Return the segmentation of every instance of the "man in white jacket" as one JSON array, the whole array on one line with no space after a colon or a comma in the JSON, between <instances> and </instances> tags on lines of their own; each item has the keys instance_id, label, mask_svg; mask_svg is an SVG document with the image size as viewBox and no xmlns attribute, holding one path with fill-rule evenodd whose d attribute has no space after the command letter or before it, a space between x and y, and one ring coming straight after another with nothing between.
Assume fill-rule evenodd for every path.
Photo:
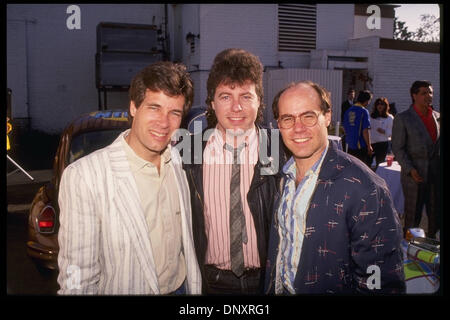
<instances>
[{"instance_id":1,"label":"man in white jacket","mask_svg":"<svg viewBox=\"0 0 450 320\"><path fill-rule=\"evenodd\" d=\"M59 243L60 249L58 258L60 294L200 294L201 279L193 243L189 189L178 152L169 145L172 134L179 128L182 118L191 107L193 99L192 81L183 65L166 62L158 62L143 69L132 81L129 93L130 97L129 115L133 118L131 128L122 133L112 144L74 162L66 168L61 179L59 194L60 218Z\"/></svg>"}]
</instances>

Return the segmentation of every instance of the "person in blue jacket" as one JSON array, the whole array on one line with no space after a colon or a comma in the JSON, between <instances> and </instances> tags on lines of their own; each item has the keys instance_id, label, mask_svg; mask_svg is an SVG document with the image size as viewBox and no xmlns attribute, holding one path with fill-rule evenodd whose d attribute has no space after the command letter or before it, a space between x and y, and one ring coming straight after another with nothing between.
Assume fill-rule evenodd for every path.
<instances>
[{"instance_id":1,"label":"person in blue jacket","mask_svg":"<svg viewBox=\"0 0 450 320\"><path fill-rule=\"evenodd\" d=\"M271 227L266 272L265 292L269 294L286 295L292 294L371 293L405 293L405 288L402 253L400 245L402 232L399 218L384 180L379 177L359 159L340 150L328 140L327 128L331 121L331 105L329 92L317 84L307 80L291 84L277 94L273 103L274 116L278 123L284 144L293 155L282 168L281 194L278 198Z\"/></svg>"}]
</instances>

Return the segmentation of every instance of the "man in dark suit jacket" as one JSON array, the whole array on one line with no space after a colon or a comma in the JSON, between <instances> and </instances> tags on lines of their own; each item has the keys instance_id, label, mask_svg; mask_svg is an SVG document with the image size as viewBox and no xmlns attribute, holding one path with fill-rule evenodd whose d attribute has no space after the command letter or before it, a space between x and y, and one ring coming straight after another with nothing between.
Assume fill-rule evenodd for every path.
<instances>
[{"instance_id":1,"label":"man in dark suit jacket","mask_svg":"<svg viewBox=\"0 0 450 320\"><path fill-rule=\"evenodd\" d=\"M402 232L399 218L394 208L390 193L384 181L357 158L341 151L328 140L327 127L331 121L331 104L328 92L315 83L304 81L287 87L276 96L273 105L275 119L277 119L284 144L294 154L282 168L281 197L277 199L270 235L265 292L270 294L377 293L405 293L402 251L400 245Z\"/></svg>"},{"instance_id":2,"label":"man in dark suit jacket","mask_svg":"<svg viewBox=\"0 0 450 320\"><path fill-rule=\"evenodd\" d=\"M355 97L355 90L351 88L350 88L347 93L347 99L342 103L341 108L341 123L342 123L344 119L344 115L347 110L352 106L353 106Z\"/></svg>"},{"instance_id":3,"label":"man in dark suit jacket","mask_svg":"<svg viewBox=\"0 0 450 320\"><path fill-rule=\"evenodd\" d=\"M430 81L415 81L410 90L412 104L409 109L396 115L394 119L392 135L392 149L396 159L401 167L401 180L405 201L404 211L405 217L404 233L409 228L420 226L423 206L425 205L428 218L428 237L434 237L438 228L440 209L440 136L440 113L431 108L433 91Z\"/></svg>"}]
</instances>

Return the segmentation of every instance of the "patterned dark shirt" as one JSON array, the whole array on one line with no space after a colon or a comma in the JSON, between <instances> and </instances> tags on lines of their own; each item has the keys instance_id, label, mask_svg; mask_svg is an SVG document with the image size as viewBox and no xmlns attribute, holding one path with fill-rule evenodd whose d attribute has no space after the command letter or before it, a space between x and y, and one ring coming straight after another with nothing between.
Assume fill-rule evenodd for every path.
<instances>
[{"instance_id":1,"label":"patterned dark shirt","mask_svg":"<svg viewBox=\"0 0 450 320\"><path fill-rule=\"evenodd\" d=\"M296 294L359 293L405 293L403 258L400 243L402 236L401 225L389 191L383 179L379 177L362 162L356 158L337 149L335 145L330 143L318 178L316 190L310 203L306 224L306 230L294 285ZM266 293L273 294L275 285L276 261L279 240L278 231L278 221L275 217L271 228L265 289ZM379 282L373 279L379 275ZM281 188L286 179L282 179Z\"/></svg>"}]
</instances>

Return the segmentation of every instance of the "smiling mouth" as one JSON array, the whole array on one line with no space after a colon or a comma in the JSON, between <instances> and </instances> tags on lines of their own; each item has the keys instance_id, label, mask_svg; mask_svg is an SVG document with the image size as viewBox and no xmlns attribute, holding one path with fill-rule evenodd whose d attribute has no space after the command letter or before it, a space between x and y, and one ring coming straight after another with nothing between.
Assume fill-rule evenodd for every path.
<instances>
[{"instance_id":1,"label":"smiling mouth","mask_svg":"<svg viewBox=\"0 0 450 320\"><path fill-rule=\"evenodd\" d=\"M246 118L242 117L230 117L227 119L230 119L232 121L240 121Z\"/></svg>"},{"instance_id":2,"label":"smiling mouth","mask_svg":"<svg viewBox=\"0 0 450 320\"><path fill-rule=\"evenodd\" d=\"M150 129L150 133L158 137L163 137L167 136L167 133L161 133L151 130Z\"/></svg>"},{"instance_id":3,"label":"smiling mouth","mask_svg":"<svg viewBox=\"0 0 450 320\"><path fill-rule=\"evenodd\" d=\"M312 138L299 138L298 139L294 139L292 140L296 143L303 143L310 140Z\"/></svg>"}]
</instances>

